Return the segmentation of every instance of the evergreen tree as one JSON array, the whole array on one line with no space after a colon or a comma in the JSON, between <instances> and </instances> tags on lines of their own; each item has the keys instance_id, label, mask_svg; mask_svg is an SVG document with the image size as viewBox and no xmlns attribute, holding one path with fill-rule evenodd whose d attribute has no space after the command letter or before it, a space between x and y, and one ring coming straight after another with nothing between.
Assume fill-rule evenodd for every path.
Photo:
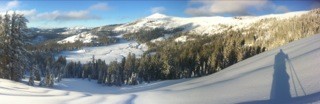
<instances>
[{"instance_id":1,"label":"evergreen tree","mask_svg":"<svg viewBox=\"0 0 320 104\"><path fill-rule=\"evenodd\" d=\"M3 78L5 78L16 81L20 81L22 79L25 69L29 62L28 59L28 53L25 48L26 43L24 41L26 34L27 27L26 24L28 22L26 18L19 14L13 13L12 15L6 14L5 14L3 19L1 19L1 30L2 28L1 37L1 49L2 47L1 56L2 54L1 63L2 65L1 70L3 74L1 74Z\"/></svg>"}]
</instances>

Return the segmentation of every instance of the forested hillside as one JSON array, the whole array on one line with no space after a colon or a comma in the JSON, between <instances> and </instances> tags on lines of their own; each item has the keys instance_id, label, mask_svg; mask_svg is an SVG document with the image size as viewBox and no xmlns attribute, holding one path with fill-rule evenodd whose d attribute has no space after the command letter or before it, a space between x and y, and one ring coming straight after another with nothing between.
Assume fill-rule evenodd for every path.
<instances>
[{"instance_id":1,"label":"forested hillside","mask_svg":"<svg viewBox=\"0 0 320 104\"><path fill-rule=\"evenodd\" d=\"M76 28L44 30L34 29L27 29L26 25L27 21L22 15L16 14L2 16L1 23L2 54L1 77L4 78L18 81L22 79L26 73L30 76L30 84L33 85L33 80L37 80L41 81L41 85L52 86L54 82L59 81L63 78L85 78L97 80L100 84L115 85L120 86L126 84L133 85L145 82L160 80L188 78L204 76L220 71L236 63L255 55L299 39L307 37L320 32L319 8L310 11L286 13L287 14L270 15L255 17L218 18L218 19L230 21L236 21L242 24L232 24L228 22L225 24L217 24L209 28L216 28L214 26L218 26L219 30L211 33L202 33L197 27L193 27L185 24L172 24L168 27L166 22L185 21L188 25L190 21L186 18L171 17L158 14L141 19L131 23L105 26L90 29L86 28ZM69 50L77 52L86 47L105 46L121 44L127 41L137 41L138 45L134 46L130 42L126 48L127 54L114 53L122 56L120 59L101 59L101 54L97 59L94 54L90 54L91 59L81 63L82 62L76 60L83 57L68 58L68 54L59 53ZM55 35L51 34L61 34L57 37L52 37L40 43L30 43L29 40L42 35L37 33L44 33L46 37ZM133 49L137 49L145 53L137 55ZM106 55L113 51L119 52L124 49L119 47L120 51L112 50L106 53L101 53ZM196 24L199 18L189 18ZM141 24L147 24L145 29L140 28ZM136 31L124 31L129 29L133 29ZM147 49L141 46L147 45ZM254 18L254 21L247 21ZM61 40L61 37L68 37ZM85 49L83 53L88 53Z\"/></svg>"},{"instance_id":2,"label":"forested hillside","mask_svg":"<svg viewBox=\"0 0 320 104\"><path fill-rule=\"evenodd\" d=\"M169 30L162 28L160 28L141 30L131 33L131 32L124 34L124 38L131 40L136 40L141 43L144 43L148 45L148 49L141 58L137 58L133 52L120 60L105 64L102 60L93 60L86 64L80 65L80 62L70 62L67 70L73 70L72 72L86 74L74 74L73 77L97 79L99 83L104 83L110 85L135 84L158 80L175 79L197 77L203 76L217 72L229 66L262 52L275 48L288 43L320 32L319 17L319 8L303 14L284 19L280 19L275 17L262 19L245 28L234 30L232 26L225 26L225 28L230 28L219 33L208 35L190 33L189 31L183 31L183 28L176 28ZM161 41L153 42L151 40L163 37L168 34L171 34L171 36ZM186 37L184 41L178 41L176 40L182 37ZM141 20L134 23L139 24ZM129 26L133 24L125 24Z\"/></svg>"}]
</instances>

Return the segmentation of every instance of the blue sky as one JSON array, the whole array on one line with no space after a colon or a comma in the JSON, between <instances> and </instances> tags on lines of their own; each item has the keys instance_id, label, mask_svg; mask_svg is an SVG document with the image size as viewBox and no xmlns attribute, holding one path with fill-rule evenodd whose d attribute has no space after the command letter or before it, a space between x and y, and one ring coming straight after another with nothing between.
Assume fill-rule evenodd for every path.
<instances>
[{"instance_id":1,"label":"blue sky","mask_svg":"<svg viewBox=\"0 0 320 104\"><path fill-rule=\"evenodd\" d=\"M141 18L145 17L154 13L160 13L172 16L184 17L207 16L232 16L255 15L262 15L274 13L282 13L294 11L310 10L311 9L320 7L320 3L315 0L139 0L135 1L133 0L92 0L93 1L85 0L13 0L9 1L0 1L0 9L0 13L4 13L5 11L14 10L25 15L29 20L28 27L63 27L82 26L93 27L111 24L116 24L129 22Z\"/></svg>"}]
</instances>

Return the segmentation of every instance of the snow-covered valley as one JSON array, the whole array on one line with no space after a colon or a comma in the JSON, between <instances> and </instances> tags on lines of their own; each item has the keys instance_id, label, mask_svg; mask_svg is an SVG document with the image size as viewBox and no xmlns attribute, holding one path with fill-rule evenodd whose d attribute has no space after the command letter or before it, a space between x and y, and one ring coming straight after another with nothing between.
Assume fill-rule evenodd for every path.
<instances>
[{"instance_id":1,"label":"snow-covered valley","mask_svg":"<svg viewBox=\"0 0 320 104\"><path fill-rule=\"evenodd\" d=\"M319 69L320 61L320 34L302 39L260 54L242 61L214 74L198 78L185 79L161 81L154 82L132 86L124 86L120 87L99 85L93 79L90 83L87 79L63 79L61 83L56 83L53 88L35 87L29 86L25 84L2 79L0 79L0 99L3 104L18 104L25 103L40 104L44 103L55 104L106 104L178 104L189 104L236 103L320 103L320 81L318 80L320 73ZM121 57L121 54L115 53L116 55L108 58L104 56L114 48L118 48L122 51L120 48L126 48L132 46L130 41L114 46L106 46L110 48L85 48L81 51L72 51L64 53L69 55L68 59L77 58L81 61L86 58L90 58L93 54L97 57L108 59L109 58ZM133 52L142 50L138 48L127 48ZM83 56L85 54L91 54Z\"/></svg>"},{"instance_id":2,"label":"snow-covered valley","mask_svg":"<svg viewBox=\"0 0 320 104\"><path fill-rule=\"evenodd\" d=\"M127 56L130 53L132 53L138 56L138 57L142 55L144 51L145 51L148 49L146 45L144 44L140 44L134 41L127 41L123 40L119 43L115 44L106 46L92 47L86 47L82 49L73 51L65 51L59 54L58 56L66 56L67 61L72 61L76 62L80 61L82 63L86 63L89 61L91 61L93 56L97 59L105 60L107 64L111 62L112 61L118 61L120 62L122 58Z\"/></svg>"}]
</instances>

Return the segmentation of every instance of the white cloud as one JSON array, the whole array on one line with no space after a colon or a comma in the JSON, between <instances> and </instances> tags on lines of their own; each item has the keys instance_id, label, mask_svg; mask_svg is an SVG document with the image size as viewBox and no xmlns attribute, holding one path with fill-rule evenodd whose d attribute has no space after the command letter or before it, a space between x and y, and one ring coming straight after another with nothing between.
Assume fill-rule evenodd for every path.
<instances>
[{"instance_id":1,"label":"white cloud","mask_svg":"<svg viewBox=\"0 0 320 104\"><path fill-rule=\"evenodd\" d=\"M99 3L86 8L88 9L73 11L59 11L57 10L49 12L42 12L38 13L36 9L26 10L15 10L16 13L25 15L30 21L65 21L84 20L92 20L101 19L100 17L93 14L91 12L95 10L107 10L108 8L106 4L104 3ZM11 8L16 8L19 6L19 2L17 1L10 1L12 2L8 2L6 8L10 8L10 9L8 9L0 11L0 16L2 13L2 15L4 14L9 10L9 12L9 13L13 13L13 11L10 11Z\"/></svg>"},{"instance_id":2,"label":"white cloud","mask_svg":"<svg viewBox=\"0 0 320 104\"><path fill-rule=\"evenodd\" d=\"M66 21L83 20L92 20L101 19L100 17L95 15L91 13L94 10L107 10L108 8L107 4L105 3L98 3L91 6L84 10L70 11L55 11L51 12L39 13L35 16L32 18L35 20L45 20L62 21Z\"/></svg>"},{"instance_id":3,"label":"white cloud","mask_svg":"<svg viewBox=\"0 0 320 104\"><path fill-rule=\"evenodd\" d=\"M153 7L155 8L151 8L151 12L154 13L161 13L165 11L167 9L163 7Z\"/></svg>"},{"instance_id":4,"label":"white cloud","mask_svg":"<svg viewBox=\"0 0 320 104\"><path fill-rule=\"evenodd\" d=\"M34 21L41 20L54 20L59 16L62 14L58 11L53 11L51 12L46 12L37 14L31 17L30 16L31 20L36 20Z\"/></svg>"},{"instance_id":5,"label":"white cloud","mask_svg":"<svg viewBox=\"0 0 320 104\"><path fill-rule=\"evenodd\" d=\"M190 7L186 9L185 13L195 16L201 16L220 15L225 15L225 14L229 15L238 16L249 15L253 14L252 11L258 11L266 9L270 9L275 12L286 12L290 10L284 6L278 6L274 4L270 1L266 0L208 0L192 0L188 3L190 3Z\"/></svg>"},{"instance_id":6,"label":"white cloud","mask_svg":"<svg viewBox=\"0 0 320 104\"><path fill-rule=\"evenodd\" d=\"M20 2L16 0L12 1L10 1L5 4L6 5L1 5L0 3L0 8L1 6L0 11L1 12L8 11L15 8L19 7Z\"/></svg>"},{"instance_id":7,"label":"white cloud","mask_svg":"<svg viewBox=\"0 0 320 104\"><path fill-rule=\"evenodd\" d=\"M196 15L219 15L223 14L238 15L247 15L249 14L248 10L249 8L260 9L265 5L267 4L267 0L237 0L239 1L233 0L215 0L207 1L193 0L190 3L191 5L195 4L199 4L202 6L198 7L188 8L186 11L187 14Z\"/></svg>"},{"instance_id":8,"label":"white cloud","mask_svg":"<svg viewBox=\"0 0 320 104\"><path fill-rule=\"evenodd\" d=\"M89 7L89 10L108 10L109 8L107 4L105 3L98 3Z\"/></svg>"},{"instance_id":9,"label":"white cloud","mask_svg":"<svg viewBox=\"0 0 320 104\"><path fill-rule=\"evenodd\" d=\"M13 8L18 7L20 3L18 2L20 1L15 0L13 1L11 1L7 3L6 8L10 9Z\"/></svg>"},{"instance_id":10,"label":"white cloud","mask_svg":"<svg viewBox=\"0 0 320 104\"><path fill-rule=\"evenodd\" d=\"M63 13L56 18L56 20L88 20L95 19L99 19L101 18L92 14L90 14L90 11L86 10L82 10L80 11L72 11Z\"/></svg>"},{"instance_id":11,"label":"white cloud","mask_svg":"<svg viewBox=\"0 0 320 104\"><path fill-rule=\"evenodd\" d=\"M36 9L32 9L30 10L16 10L14 11L10 10L6 11L2 11L1 10L0 15L3 15L7 13L9 14L13 14L14 12L18 14L22 14L27 17L32 16L36 14Z\"/></svg>"},{"instance_id":12,"label":"white cloud","mask_svg":"<svg viewBox=\"0 0 320 104\"><path fill-rule=\"evenodd\" d=\"M100 17L90 14L90 11L86 10L83 10L79 11L75 11L63 12L57 11L41 13L34 15L36 16L31 16L30 19L36 21L41 20L39 21L46 20L60 21L64 21L81 20L85 20L100 19Z\"/></svg>"},{"instance_id":13,"label":"white cloud","mask_svg":"<svg viewBox=\"0 0 320 104\"><path fill-rule=\"evenodd\" d=\"M13 14L11 13L16 12L18 14L22 14L27 17L30 21L64 21L82 20L88 20L99 19L101 18L92 14L89 13L91 12L87 10L73 11L63 12L55 10L57 11L48 12L38 13L37 13L36 9L32 9L30 10L22 10L12 11L8 11L8 14ZM0 15L6 14L6 12L0 12Z\"/></svg>"},{"instance_id":14,"label":"white cloud","mask_svg":"<svg viewBox=\"0 0 320 104\"><path fill-rule=\"evenodd\" d=\"M36 12L37 14L36 9L32 9L30 10L17 10L16 13L20 14L24 14L22 15L29 17L27 16L32 16L36 14Z\"/></svg>"}]
</instances>

